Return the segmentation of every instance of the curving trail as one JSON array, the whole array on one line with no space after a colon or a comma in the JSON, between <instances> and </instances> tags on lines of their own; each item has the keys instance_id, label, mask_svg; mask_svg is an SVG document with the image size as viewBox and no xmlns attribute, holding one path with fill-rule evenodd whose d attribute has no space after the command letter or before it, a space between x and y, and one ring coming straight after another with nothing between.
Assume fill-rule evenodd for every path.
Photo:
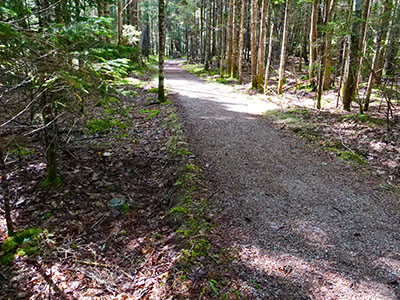
<instances>
[{"instance_id":1,"label":"curving trail","mask_svg":"<svg viewBox=\"0 0 400 300\"><path fill-rule=\"evenodd\" d=\"M294 137L285 135L274 128L261 115L265 110L278 109L272 105L235 92L228 86L203 82L180 68L179 61L166 61L167 86L178 100L182 117L194 151L207 168L218 192L214 198L221 212L220 222L228 243L239 253L238 260L234 263L239 279L250 286L250 291L255 299L324 299L391 300L400 299L400 208L398 199L381 188L375 181L313 149Z\"/></svg>"}]
</instances>

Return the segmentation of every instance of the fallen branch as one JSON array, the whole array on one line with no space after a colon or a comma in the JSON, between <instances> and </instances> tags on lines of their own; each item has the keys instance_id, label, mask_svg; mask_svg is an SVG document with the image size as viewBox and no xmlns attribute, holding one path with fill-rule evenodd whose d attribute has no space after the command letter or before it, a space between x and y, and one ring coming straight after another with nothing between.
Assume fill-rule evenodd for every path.
<instances>
[{"instance_id":1,"label":"fallen branch","mask_svg":"<svg viewBox=\"0 0 400 300\"><path fill-rule=\"evenodd\" d=\"M86 261L78 260L74 260L75 263L77 263L91 266L107 268L108 269L114 269L118 271L124 275L128 278L133 281L135 279L125 271L119 267L114 265L105 264L96 262Z\"/></svg>"}]
</instances>

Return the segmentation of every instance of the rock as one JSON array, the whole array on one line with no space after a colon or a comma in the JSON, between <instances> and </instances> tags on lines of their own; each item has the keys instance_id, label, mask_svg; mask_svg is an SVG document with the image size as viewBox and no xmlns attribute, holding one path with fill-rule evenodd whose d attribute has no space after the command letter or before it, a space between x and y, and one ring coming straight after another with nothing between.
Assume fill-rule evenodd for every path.
<instances>
[{"instance_id":1,"label":"rock","mask_svg":"<svg viewBox=\"0 0 400 300\"><path fill-rule=\"evenodd\" d=\"M121 198L115 197L110 200L107 205L109 209L114 210L118 210L122 209L125 202L125 200Z\"/></svg>"}]
</instances>

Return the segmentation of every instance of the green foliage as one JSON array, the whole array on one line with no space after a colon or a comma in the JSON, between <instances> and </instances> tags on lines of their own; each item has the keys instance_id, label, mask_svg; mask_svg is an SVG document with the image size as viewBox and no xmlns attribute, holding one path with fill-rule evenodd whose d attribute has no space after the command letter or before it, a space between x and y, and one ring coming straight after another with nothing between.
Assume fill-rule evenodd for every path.
<instances>
[{"instance_id":1,"label":"green foliage","mask_svg":"<svg viewBox=\"0 0 400 300\"><path fill-rule=\"evenodd\" d=\"M148 120L149 120L157 116L161 111L159 110L154 109L150 110L145 109L141 109L140 112L142 114L147 114L149 115L145 118Z\"/></svg>"},{"instance_id":2,"label":"green foliage","mask_svg":"<svg viewBox=\"0 0 400 300\"><path fill-rule=\"evenodd\" d=\"M224 78L217 78L216 80L218 83L225 84L227 83L227 80Z\"/></svg>"},{"instance_id":3,"label":"green foliage","mask_svg":"<svg viewBox=\"0 0 400 300\"><path fill-rule=\"evenodd\" d=\"M363 114L356 115L350 114L347 114L342 116L343 121L345 119L351 119L359 121L363 123L367 123L370 126L379 125L377 126L382 126L386 124L386 121L383 119L376 118Z\"/></svg>"},{"instance_id":4,"label":"green foliage","mask_svg":"<svg viewBox=\"0 0 400 300\"><path fill-rule=\"evenodd\" d=\"M37 228L29 228L21 232L16 233L14 236L10 237L3 243L1 248L2 252L0 258L2 264L7 264L13 261L16 256L20 256L24 257L26 256L30 256L39 251L39 244L40 234L44 231Z\"/></svg>"},{"instance_id":5,"label":"green foliage","mask_svg":"<svg viewBox=\"0 0 400 300\"><path fill-rule=\"evenodd\" d=\"M50 219L52 215L49 211L48 213L46 213L43 217L44 220Z\"/></svg>"},{"instance_id":6,"label":"green foliage","mask_svg":"<svg viewBox=\"0 0 400 300\"><path fill-rule=\"evenodd\" d=\"M119 120L114 119L102 118L100 119L92 119L87 122L86 126L91 134L96 133L103 134L108 132L112 129L122 129L127 127L126 125Z\"/></svg>"},{"instance_id":7,"label":"green foliage","mask_svg":"<svg viewBox=\"0 0 400 300\"><path fill-rule=\"evenodd\" d=\"M52 179L48 177L42 182L42 187L46 188L50 188L49 187L58 185L62 183L62 181L61 177L57 177Z\"/></svg>"},{"instance_id":8,"label":"green foliage","mask_svg":"<svg viewBox=\"0 0 400 300\"><path fill-rule=\"evenodd\" d=\"M129 212L132 208L130 204L124 203L121 209L120 210L121 214L125 214Z\"/></svg>"},{"instance_id":9,"label":"green foliage","mask_svg":"<svg viewBox=\"0 0 400 300\"><path fill-rule=\"evenodd\" d=\"M147 89L147 93L158 93L158 87L153 87L155 88L152 88L148 90Z\"/></svg>"}]
</instances>

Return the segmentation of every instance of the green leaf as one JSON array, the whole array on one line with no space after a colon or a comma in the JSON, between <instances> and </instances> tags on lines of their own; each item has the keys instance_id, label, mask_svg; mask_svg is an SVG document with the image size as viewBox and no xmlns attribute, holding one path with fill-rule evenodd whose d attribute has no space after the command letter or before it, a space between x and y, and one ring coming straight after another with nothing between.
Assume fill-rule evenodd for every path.
<instances>
[{"instance_id":1,"label":"green leaf","mask_svg":"<svg viewBox=\"0 0 400 300\"><path fill-rule=\"evenodd\" d=\"M216 282L215 280L210 280L209 283L213 291L216 296L219 296L218 290L216 288L213 282L213 281Z\"/></svg>"}]
</instances>

